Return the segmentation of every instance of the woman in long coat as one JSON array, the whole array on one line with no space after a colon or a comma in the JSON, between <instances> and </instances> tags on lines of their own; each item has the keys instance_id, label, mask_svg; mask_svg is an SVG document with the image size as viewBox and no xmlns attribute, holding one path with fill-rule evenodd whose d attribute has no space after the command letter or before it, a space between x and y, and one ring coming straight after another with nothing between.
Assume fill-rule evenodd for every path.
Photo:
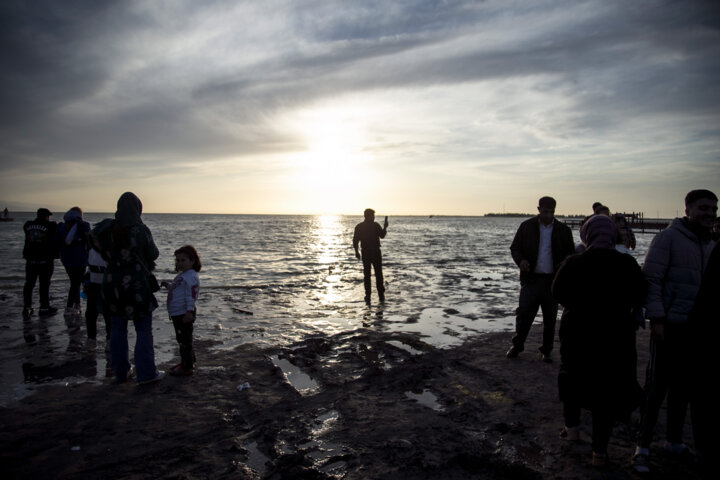
<instances>
[{"instance_id":1,"label":"woman in long coat","mask_svg":"<svg viewBox=\"0 0 720 480\"><path fill-rule=\"evenodd\" d=\"M595 215L585 225L588 248L583 254L568 257L558 270L552 289L553 295L564 308L559 333L560 340L561 368L558 381L560 398L563 402L566 431L569 437L577 437L579 433L581 407L592 411L593 430L592 435L593 464L600 466L606 462L608 445L614 420L628 421L632 411L638 406L643 394L636 378L635 313L643 304L647 288L641 269L633 257L614 250L617 233L613 220L603 215Z\"/></svg>"},{"instance_id":2,"label":"woman in long coat","mask_svg":"<svg viewBox=\"0 0 720 480\"><path fill-rule=\"evenodd\" d=\"M126 192L118 200L115 218L103 220L93 229L92 234L100 252L107 263L102 286L102 312L111 319L111 358L112 368L118 381L125 382L131 372L128 354L127 325L129 320L133 322L136 332L136 341L134 355L138 383L146 383L162 379L165 373L156 370L152 330L152 311L159 306L153 294L151 271L154 269L159 253L148 227L141 221L142 204L139 198L130 192Z\"/></svg>"}]
</instances>

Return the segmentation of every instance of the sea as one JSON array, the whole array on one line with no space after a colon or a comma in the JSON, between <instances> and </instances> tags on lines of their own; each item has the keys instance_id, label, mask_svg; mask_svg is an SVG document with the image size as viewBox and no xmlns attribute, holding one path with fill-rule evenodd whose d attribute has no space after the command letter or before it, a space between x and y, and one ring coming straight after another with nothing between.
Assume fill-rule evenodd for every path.
<instances>
[{"instance_id":1,"label":"sea","mask_svg":"<svg viewBox=\"0 0 720 480\"><path fill-rule=\"evenodd\" d=\"M382 242L386 302L378 303L373 277L373 297L369 305L364 300L362 262L355 258L352 242L354 226L363 219L359 216L174 214L145 214L142 218L151 231L160 252L155 275L162 281L175 278L173 251L186 243L195 246L202 260L197 318L194 334L195 341L217 349L231 349L246 343L279 348L309 338L365 329L412 333L436 348L450 348L473 336L493 331L512 332L519 290L518 272L508 248L523 217L390 216L387 236ZM37 285L34 294L36 313L26 321L22 315L22 291L24 280L23 223L35 216L30 213L13 213L14 221L0 223L0 257L3 267L0 273L0 343L0 405L8 405L48 385L68 385L86 382L101 384L107 380L107 356L102 318L98 323L98 341L87 341L84 318L65 318L62 314L70 282L58 259L50 288L51 302L60 313L46 318L37 317ZM166 291L156 293L160 305L153 320L156 362L163 365L179 357L175 337L165 306ZM637 247L632 253L640 264L655 233L636 233ZM89 213L83 217L93 225L113 214ZM134 344L134 333L130 327L130 345ZM573 232L576 243L580 241L576 228Z\"/></svg>"}]
</instances>

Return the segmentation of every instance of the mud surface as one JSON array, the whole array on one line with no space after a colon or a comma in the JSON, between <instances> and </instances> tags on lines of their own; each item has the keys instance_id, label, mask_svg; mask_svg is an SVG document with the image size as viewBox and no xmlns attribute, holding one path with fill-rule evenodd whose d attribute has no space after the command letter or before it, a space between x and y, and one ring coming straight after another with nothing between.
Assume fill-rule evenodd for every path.
<instances>
[{"instance_id":1,"label":"mud surface","mask_svg":"<svg viewBox=\"0 0 720 480\"><path fill-rule=\"evenodd\" d=\"M590 417L583 417L583 442L568 443L557 436L563 423L556 387L557 363L542 363L535 353L541 328L534 328L524 354L514 361L505 358L509 337L507 333L486 334L449 349L435 349L411 334L375 332L369 329L327 337L311 338L285 349L265 349L249 344L227 351L214 351L208 343L197 345L199 370L189 378L168 377L155 385L116 384L110 379L102 383L49 387L0 412L0 465L4 478L85 479L108 478L220 479L257 478L282 479L437 479L634 478L628 464L633 448L633 425L617 425L610 443L610 465L601 471L590 466ZM653 478L695 478L692 468L661 453L659 447L653 449ZM644 364L646 331L639 336L640 372Z\"/></svg>"}]
</instances>

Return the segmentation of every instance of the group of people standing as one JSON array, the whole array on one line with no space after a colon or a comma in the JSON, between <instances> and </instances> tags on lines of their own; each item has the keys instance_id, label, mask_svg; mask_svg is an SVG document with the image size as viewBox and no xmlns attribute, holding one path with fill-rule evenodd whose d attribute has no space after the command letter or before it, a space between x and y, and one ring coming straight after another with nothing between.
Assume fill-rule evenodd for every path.
<instances>
[{"instance_id":1,"label":"group of people standing","mask_svg":"<svg viewBox=\"0 0 720 480\"><path fill-rule=\"evenodd\" d=\"M706 462L717 445L718 415L711 401L709 376L715 372L716 356L712 353L720 320L716 300L720 278L720 250L710 233L717 216L717 196L709 190L692 190L685 198L685 217L676 219L651 242L642 269L628 251L636 246L634 236L622 217L611 217L608 207L593 205L595 212L583 222L580 233L582 244L576 248L570 228L555 218L556 201L551 197L539 198L537 215L521 223L510 246L511 255L520 270L520 291L515 333L507 357L516 359L522 352L537 311L542 309L543 331L540 359L551 363L558 305L563 306L559 336L560 342L559 397L563 404L564 429L562 435L569 440L580 439L581 409L591 410L593 464L600 466L607 462L607 449L614 421L628 421L635 408L643 408L632 465L640 474L649 471L649 449L662 401L668 398L667 451L681 455L690 454L681 437L687 408L691 405L697 459ZM105 219L91 229L76 206L66 213L60 226L50 221L51 211L39 208L36 219L25 224L26 283L24 289L24 315L32 315L32 294L36 281L40 281L40 315L54 315L48 292L55 257L60 257L70 279L66 314L78 314L85 269L90 264L87 317L89 336L94 337L98 307L108 320L112 368L118 381L125 381L134 373L128 360L127 327L132 320L137 334L134 356L138 383L155 382L164 376L155 366L152 331L152 313L158 305L153 293L160 289L152 273L159 254L151 233L141 219L142 203L129 191L119 198L114 219ZM180 347L181 361L169 373L191 375L196 363L191 343L201 264L197 251L189 245L175 251L177 276L172 283L162 282L168 290L168 308ZM380 227L372 209L366 209L365 220L354 228L353 245L357 257L363 260L365 300L371 302L371 272L374 268L379 301L386 300L379 240L387 235L388 219ZM650 357L644 391L636 379L636 328L644 327L643 312L651 327Z\"/></svg>"},{"instance_id":2,"label":"group of people standing","mask_svg":"<svg viewBox=\"0 0 720 480\"><path fill-rule=\"evenodd\" d=\"M135 375L138 383L148 383L160 380L164 375L155 365L152 325L152 313L159 305L154 295L160 288L153 273L159 253L149 229L142 221L142 204L139 198L131 192L126 192L118 200L115 216L101 221L93 228L82 219L82 211L75 206L64 215L64 222L58 225L50 221L51 212L43 207L37 211L37 218L24 224L25 244L23 255L26 260L26 276L23 314L27 319L33 314L32 293L38 277L40 281L40 315L54 315L58 310L49 304L49 287L56 257L61 259L70 279L70 287L65 316L80 315L80 290L84 282L87 296L86 320L88 337L94 339L96 334L96 320L100 312L105 319L106 334L109 339L111 368L118 382L124 382ZM170 370L170 374L188 376L194 372L195 360L192 344L192 334L199 288L198 272L202 268L198 252L188 244L175 251L177 275L173 282L162 282L168 290L168 311L173 323L180 348L181 362ZM136 333L133 369L129 363L127 331L129 321L133 322Z\"/></svg>"},{"instance_id":3,"label":"group of people standing","mask_svg":"<svg viewBox=\"0 0 720 480\"><path fill-rule=\"evenodd\" d=\"M715 295L720 291L720 249L711 232L717 216L718 197L710 190L693 190L685 196L685 217L675 219L652 240L642 267L617 244L635 239L607 211L599 209L585 219L581 228L582 246L575 248L569 227L554 218L555 200L549 197L539 199L538 215L521 223L510 248L512 256L519 268L521 285L515 332L507 358L517 358L522 351L530 328L538 309L543 312L543 337L540 353L542 361L551 362L558 304L563 306L559 335L561 360L558 377L558 386L565 426L561 435L569 440L580 440L581 408L592 411L592 464L603 467L607 461L607 449L614 421L628 422L633 411L641 406L641 418L631 465L639 473L650 472L650 446L661 405L667 396L667 435L666 450L672 454L696 458L701 468L708 469L711 455L718 445L719 416L712 404L709 377L714 374L717 360L711 353L720 321ZM651 327L650 356L644 390L637 382L636 329L644 325L643 312ZM691 409L696 452L692 453L682 440L682 432L688 405Z\"/></svg>"},{"instance_id":4,"label":"group of people standing","mask_svg":"<svg viewBox=\"0 0 720 480\"><path fill-rule=\"evenodd\" d=\"M39 278L40 315L51 315L56 313L57 309L49 304L49 290L50 280L54 272L54 259L60 258L70 280L70 284L65 311L65 315L81 315L80 293L88 260L88 244L90 225L82 219L82 210L78 207L72 207L64 216L63 221L59 224L50 220L52 212L45 208L38 209L36 219L24 223L25 243L22 256L26 259L26 280L24 288L24 300L23 315L28 318L34 311L32 304L32 293L35 285Z\"/></svg>"}]
</instances>

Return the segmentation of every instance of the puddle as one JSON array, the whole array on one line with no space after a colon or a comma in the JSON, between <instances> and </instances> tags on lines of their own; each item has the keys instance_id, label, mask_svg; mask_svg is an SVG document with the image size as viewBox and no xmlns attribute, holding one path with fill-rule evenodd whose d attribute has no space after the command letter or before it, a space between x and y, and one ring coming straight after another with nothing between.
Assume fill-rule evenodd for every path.
<instances>
[{"instance_id":1,"label":"puddle","mask_svg":"<svg viewBox=\"0 0 720 480\"><path fill-rule=\"evenodd\" d=\"M271 361L278 367L281 369L288 383L299 392L303 396L315 394L319 389L319 384L308 375L287 360L279 358L279 356L275 355L270 357Z\"/></svg>"},{"instance_id":2,"label":"puddle","mask_svg":"<svg viewBox=\"0 0 720 480\"><path fill-rule=\"evenodd\" d=\"M421 355L423 352L412 347L400 341L394 340L390 340L392 341L387 341L388 344L405 351L413 355Z\"/></svg>"},{"instance_id":3,"label":"puddle","mask_svg":"<svg viewBox=\"0 0 720 480\"><path fill-rule=\"evenodd\" d=\"M424 389L422 393L418 394L411 392L405 392L405 396L417 402L422 405L432 409L436 411L441 412L445 410L445 407L438 402L437 396L428 389Z\"/></svg>"},{"instance_id":4,"label":"puddle","mask_svg":"<svg viewBox=\"0 0 720 480\"><path fill-rule=\"evenodd\" d=\"M339 418L339 412L330 409L327 413L320 415L313 420L311 434L313 439L300 447L308 450L308 455L317 465L321 465L320 470L327 474L336 476L344 472L345 468L345 461L336 459L343 454L343 446L339 444L320 438L332 428Z\"/></svg>"},{"instance_id":5,"label":"puddle","mask_svg":"<svg viewBox=\"0 0 720 480\"><path fill-rule=\"evenodd\" d=\"M417 318L410 320L405 317L396 315L389 318L388 330L392 332L416 332L424 336L423 341L437 348L448 348L460 345L466 339L481 332L483 323L452 313L447 312L441 308L434 307L424 309Z\"/></svg>"},{"instance_id":6,"label":"puddle","mask_svg":"<svg viewBox=\"0 0 720 480\"><path fill-rule=\"evenodd\" d=\"M259 473L262 478L265 474L266 466L265 468L266 463L269 459L258 449L257 442L252 442L248 444L247 443L246 448L248 452L248 458L246 464L249 467L253 470Z\"/></svg>"}]
</instances>

